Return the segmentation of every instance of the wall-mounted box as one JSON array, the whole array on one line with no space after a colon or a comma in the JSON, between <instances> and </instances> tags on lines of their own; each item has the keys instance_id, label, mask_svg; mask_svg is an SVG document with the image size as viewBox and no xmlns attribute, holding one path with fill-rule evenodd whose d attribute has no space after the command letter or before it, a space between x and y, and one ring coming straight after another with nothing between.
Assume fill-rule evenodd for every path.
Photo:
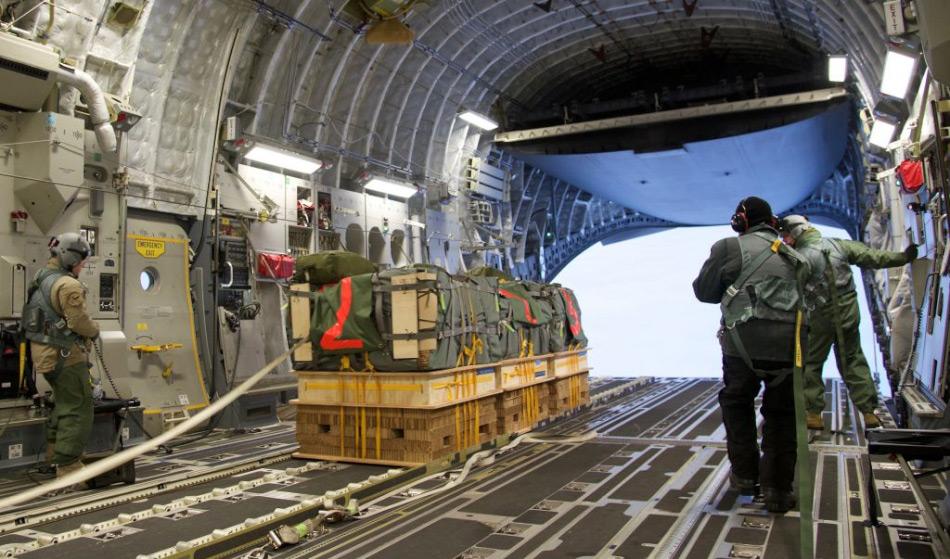
<instances>
[{"instance_id":1,"label":"wall-mounted box","mask_svg":"<svg viewBox=\"0 0 950 559\"><path fill-rule=\"evenodd\" d=\"M18 113L16 120L17 127L14 166L16 176L14 186L16 197L45 234L79 190L74 187L82 186L84 163L84 125L81 119L56 113L40 112L36 113Z\"/></svg>"}]
</instances>

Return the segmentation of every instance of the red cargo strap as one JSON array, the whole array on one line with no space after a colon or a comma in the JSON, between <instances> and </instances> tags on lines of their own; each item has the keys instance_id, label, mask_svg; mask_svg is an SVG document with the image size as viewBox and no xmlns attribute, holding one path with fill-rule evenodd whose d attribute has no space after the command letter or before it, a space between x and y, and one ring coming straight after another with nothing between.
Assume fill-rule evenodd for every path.
<instances>
[{"instance_id":1,"label":"red cargo strap","mask_svg":"<svg viewBox=\"0 0 950 559\"><path fill-rule=\"evenodd\" d=\"M567 289L563 288L562 287L561 292L566 304L568 316L574 320L569 320L570 330L572 334L576 337L581 333L582 329L580 318L573 303L573 298L570 294Z\"/></svg>"},{"instance_id":2,"label":"red cargo strap","mask_svg":"<svg viewBox=\"0 0 950 559\"><path fill-rule=\"evenodd\" d=\"M533 317L531 311L530 306L528 300L518 296L508 291L503 289L499 289L499 294L507 298L516 300L521 301L524 306L525 310L526 318L530 324L538 324L537 320Z\"/></svg>"},{"instance_id":3,"label":"red cargo strap","mask_svg":"<svg viewBox=\"0 0 950 559\"><path fill-rule=\"evenodd\" d=\"M321 338L320 345L323 350L363 349L363 341L360 339L339 339L343 332L343 328L350 312L352 300L352 294L351 277L346 277L340 283L340 306L336 314L337 321L330 329L325 332Z\"/></svg>"}]
</instances>

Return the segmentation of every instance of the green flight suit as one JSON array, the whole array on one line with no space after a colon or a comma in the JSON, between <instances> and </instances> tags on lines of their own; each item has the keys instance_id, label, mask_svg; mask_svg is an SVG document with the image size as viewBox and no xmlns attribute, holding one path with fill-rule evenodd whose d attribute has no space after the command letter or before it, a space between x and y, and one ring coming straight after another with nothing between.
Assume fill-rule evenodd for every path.
<instances>
[{"instance_id":1,"label":"green flight suit","mask_svg":"<svg viewBox=\"0 0 950 559\"><path fill-rule=\"evenodd\" d=\"M859 330L860 312L850 265L856 265L863 269L876 269L896 267L907 263L908 259L904 252L892 252L873 249L860 242L840 239L823 239L817 230L809 229L801 234L795 242L794 248L810 261L812 272L805 289L809 331L807 340L804 376L804 389L807 411L820 414L825 407L822 368L830 350L834 346L836 362L847 387L852 400L861 412L872 412L877 405L877 388L872 380L869 366L861 348ZM837 313L829 284L830 277L834 278L837 294ZM842 339L836 340L836 314L840 324ZM832 275L825 270L831 262Z\"/></svg>"},{"instance_id":2,"label":"green flight suit","mask_svg":"<svg viewBox=\"0 0 950 559\"><path fill-rule=\"evenodd\" d=\"M55 404L47 421L46 444L53 445L54 451L52 463L58 465L72 464L81 458L92 430L94 418L93 411L94 407L89 372L89 366L85 363L76 363L48 373L44 376L53 390Z\"/></svg>"},{"instance_id":3,"label":"green flight suit","mask_svg":"<svg viewBox=\"0 0 950 559\"><path fill-rule=\"evenodd\" d=\"M46 443L53 449L52 463L60 466L74 463L80 459L91 434L94 420L94 408L88 362L91 339L99 335L99 325L90 318L86 309L85 288L76 278L61 268L56 257L50 259L46 269L40 271L34 279L30 299L23 313L26 318L34 315L30 309L44 309L44 324L38 325L40 332L27 329L26 336L30 341L34 370L45 377L53 390L54 406L47 421Z\"/></svg>"}]
</instances>

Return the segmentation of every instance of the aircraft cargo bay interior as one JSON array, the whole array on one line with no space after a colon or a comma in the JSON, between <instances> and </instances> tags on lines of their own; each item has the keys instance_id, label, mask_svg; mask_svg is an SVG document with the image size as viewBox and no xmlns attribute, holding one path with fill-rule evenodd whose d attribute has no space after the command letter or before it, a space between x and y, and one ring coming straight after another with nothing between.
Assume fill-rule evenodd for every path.
<instances>
[{"instance_id":1,"label":"aircraft cargo bay interior","mask_svg":"<svg viewBox=\"0 0 950 559\"><path fill-rule=\"evenodd\" d=\"M0 231L0 557L229 558L674 558L950 558L950 222L950 5L941 0L0 0L0 214L10 216Z\"/></svg>"}]
</instances>

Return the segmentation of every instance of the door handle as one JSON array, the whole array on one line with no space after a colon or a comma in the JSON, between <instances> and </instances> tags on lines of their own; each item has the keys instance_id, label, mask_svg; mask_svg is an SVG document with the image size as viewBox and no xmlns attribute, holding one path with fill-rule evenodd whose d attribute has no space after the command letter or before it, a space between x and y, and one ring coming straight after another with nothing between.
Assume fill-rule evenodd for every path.
<instances>
[{"instance_id":1,"label":"door handle","mask_svg":"<svg viewBox=\"0 0 950 559\"><path fill-rule=\"evenodd\" d=\"M232 286L234 279L234 275L233 264L227 260L225 263L227 265L229 272L229 279L227 283L223 283L220 287L227 288Z\"/></svg>"}]
</instances>

